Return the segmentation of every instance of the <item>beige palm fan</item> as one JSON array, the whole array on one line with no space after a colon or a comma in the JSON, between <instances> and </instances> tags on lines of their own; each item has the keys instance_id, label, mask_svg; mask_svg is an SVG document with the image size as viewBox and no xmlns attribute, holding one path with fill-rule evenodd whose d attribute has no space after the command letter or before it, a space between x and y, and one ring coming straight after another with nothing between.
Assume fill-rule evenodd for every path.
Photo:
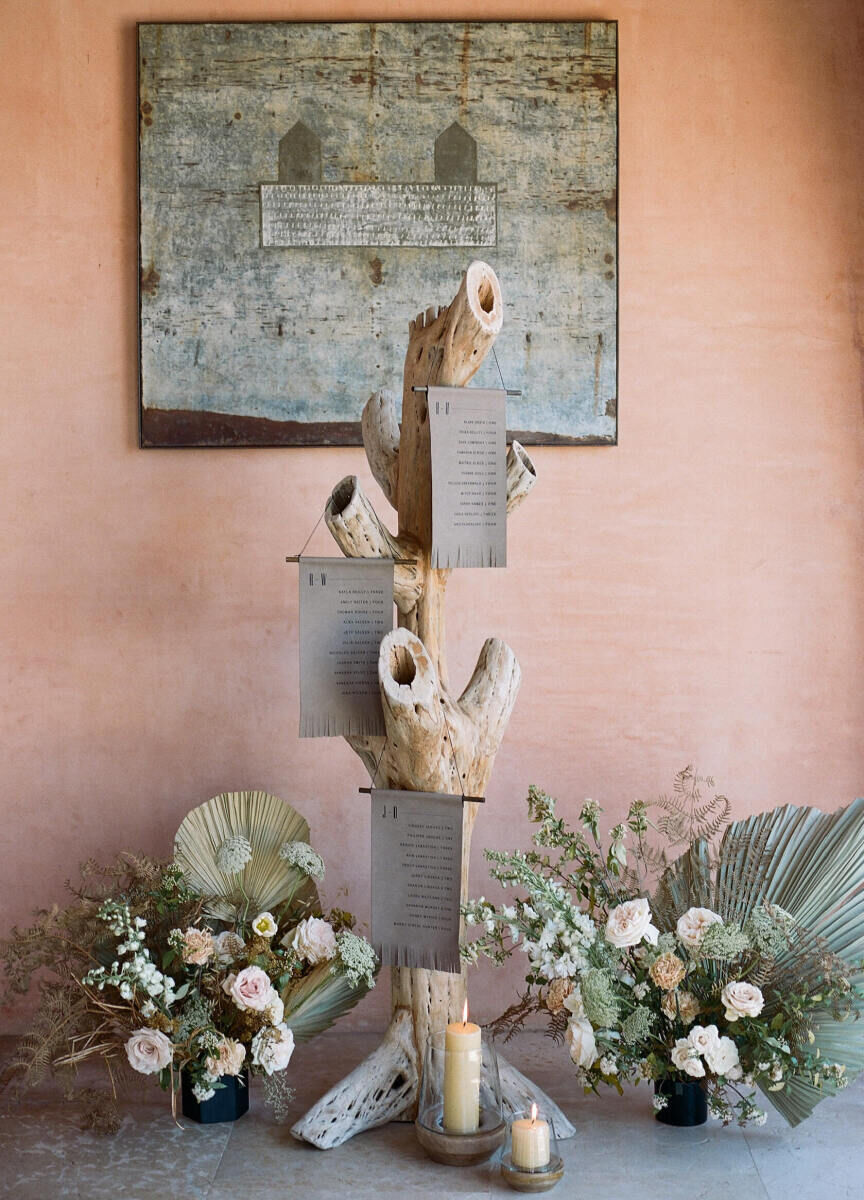
<instances>
[{"instance_id":1,"label":"beige palm fan","mask_svg":"<svg viewBox=\"0 0 864 1200\"><path fill-rule=\"evenodd\" d=\"M279 850L284 843L294 841L308 842L310 834L307 822L292 806L277 797L262 791L239 791L220 794L190 811L183 821L175 836L175 860L192 886L209 900L204 909L210 916L228 922L245 913L251 921L261 911L273 911L293 896L292 911L298 921L306 912L318 909L318 896L314 881L279 857ZM251 845L251 859L236 873L220 869L220 849L238 834Z\"/></svg>"},{"instance_id":2,"label":"beige palm fan","mask_svg":"<svg viewBox=\"0 0 864 1200\"><path fill-rule=\"evenodd\" d=\"M299 1043L307 1041L332 1025L341 1015L350 1010L369 989L363 981L353 985L345 974L333 973L331 962L323 962L314 967L311 973L296 986L283 994L285 1005L284 1021L290 1026L295 1039Z\"/></svg>"},{"instance_id":3,"label":"beige palm fan","mask_svg":"<svg viewBox=\"0 0 864 1200\"><path fill-rule=\"evenodd\" d=\"M844 976L857 988L864 983L864 797L830 815L809 807L784 806L729 825L722 839L717 858L712 860L706 841L697 842L668 868L660 880L653 904L658 920L668 929L674 928L675 918L692 905L710 907L728 921L743 923L757 905L778 905L795 919L797 929L787 949L777 957L765 988L766 993L818 988L826 955L844 960ZM815 1044L826 1061L846 1063L851 1075L864 1069L864 1021L849 1019L864 1014L864 999L854 992L850 995L851 1014L844 1020L827 1008L814 1013ZM810 1115L817 1102L833 1090L829 1083L821 1091L800 1080L790 1080L784 1090L764 1094L793 1126ZM770 1001L765 1010L770 1017Z\"/></svg>"}]
</instances>

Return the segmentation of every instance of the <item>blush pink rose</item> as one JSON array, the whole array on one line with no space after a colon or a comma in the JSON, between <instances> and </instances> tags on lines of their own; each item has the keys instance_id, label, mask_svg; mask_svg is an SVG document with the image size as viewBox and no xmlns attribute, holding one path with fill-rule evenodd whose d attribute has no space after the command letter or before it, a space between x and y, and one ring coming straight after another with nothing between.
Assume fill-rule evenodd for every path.
<instances>
[{"instance_id":1,"label":"blush pink rose","mask_svg":"<svg viewBox=\"0 0 864 1200\"><path fill-rule=\"evenodd\" d=\"M273 998L273 990L270 979L264 970L256 966L249 966L240 971L236 976L229 976L223 986L240 1010L252 1010L262 1012L269 1006Z\"/></svg>"},{"instance_id":2,"label":"blush pink rose","mask_svg":"<svg viewBox=\"0 0 864 1200\"><path fill-rule=\"evenodd\" d=\"M166 1035L160 1031L145 1027L133 1032L124 1046L131 1068L146 1075L157 1073L169 1065L173 1058L173 1045Z\"/></svg>"}]
</instances>

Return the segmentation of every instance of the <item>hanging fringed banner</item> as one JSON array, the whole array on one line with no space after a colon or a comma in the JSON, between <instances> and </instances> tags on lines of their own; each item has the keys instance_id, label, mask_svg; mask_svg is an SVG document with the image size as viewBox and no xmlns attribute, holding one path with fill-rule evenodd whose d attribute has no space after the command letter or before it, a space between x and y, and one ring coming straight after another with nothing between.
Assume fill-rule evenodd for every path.
<instances>
[{"instance_id":1,"label":"hanging fringed banner","mask_svg":"<svg viewBox=\"0 0 864 1200\"><path fill-rule=\"evenodd\" d=\"M393 560L373 559L303 558L299 565L300 661L300 737L384 735L385 731L378 679L378 657L381 640L393 627Z\"/></svg>"},{"instance_id":2,"label":"hanging fringed banner","mask_svg":"<svg viewBox=\"0 0 864 1200\"><path fill-rule=\"evenodd\" d=\"M383 965L456 972L460 970L459 949L463 800L460 796L437 793L373 789L371 795L372 857L372 941Z\"/></svg>"},{"instance_id":3,"label":"hanging fringed banner","mask_svg":"<svg viewBox=\"0 0 864 1200\"><path fill-rule=\"evenodd\" d=\"M443 387L429 387L427 391L431 448L432 498L432 538L431 565L436 568L465 567L504 567L506 563L506 394L505 390Z\"/></svg>"}]
</instances>

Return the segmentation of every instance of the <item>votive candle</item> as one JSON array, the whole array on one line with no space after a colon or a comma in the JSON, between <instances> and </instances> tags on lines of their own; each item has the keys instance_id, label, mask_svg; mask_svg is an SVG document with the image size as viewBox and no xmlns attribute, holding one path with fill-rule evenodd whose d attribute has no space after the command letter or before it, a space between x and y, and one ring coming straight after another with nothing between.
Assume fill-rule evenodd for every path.
<instances>
[{"instance_id":1,"label":"votive candle","mask_svg":"<svg viewBox=\"0 0 864 1200\"><path fill-rule=\"evenodd\" d=\"M524 1170L542 1169L550 1164L550 1136L548 1122L537 1118L537 1104L532 1104L531 1117L515 1120L511 1127L512 1148L511 1155L513 1165Z\"/></svg>"}]
</instances>

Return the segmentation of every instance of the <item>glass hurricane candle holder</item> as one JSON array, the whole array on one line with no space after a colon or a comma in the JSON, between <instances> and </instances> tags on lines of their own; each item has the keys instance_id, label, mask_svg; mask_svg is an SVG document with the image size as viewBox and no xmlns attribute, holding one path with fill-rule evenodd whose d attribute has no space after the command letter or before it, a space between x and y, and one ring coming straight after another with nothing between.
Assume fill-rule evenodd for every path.
<instances>
[{"instance_id":1,"label":"glass hurricane candle holder","mask_svg":"<svg viewBox=\"0 0 864 1200\"><path fill-rule=\"evenodd\" d=\"M521 1192L536 1193L548 1191L558 1183L564 1174L564 1165L559 1155L552 1122L534 1105L530 1111L516 1114L508 1130L501 1162L501 1174L506 1183L513 1189Z\"/></svg>"},{"instance_id":2,"label":"glass hurricane candle holder","mask_svg":"<svg viewBox=\"0 0 864 1200\"><path fill-rule=\"evenodd\" d=\"M452 1023L447 1029L433 1033L428 1040L423 1064L417 1120L415 1124L418 1140L432 1159L448 1165L469 1165L486 1161L502 1144L506 1136L506 1127L502 1115L501 1088L494 1044L478 1026L466 1021Z\"/></svg>"}]
</instances>

